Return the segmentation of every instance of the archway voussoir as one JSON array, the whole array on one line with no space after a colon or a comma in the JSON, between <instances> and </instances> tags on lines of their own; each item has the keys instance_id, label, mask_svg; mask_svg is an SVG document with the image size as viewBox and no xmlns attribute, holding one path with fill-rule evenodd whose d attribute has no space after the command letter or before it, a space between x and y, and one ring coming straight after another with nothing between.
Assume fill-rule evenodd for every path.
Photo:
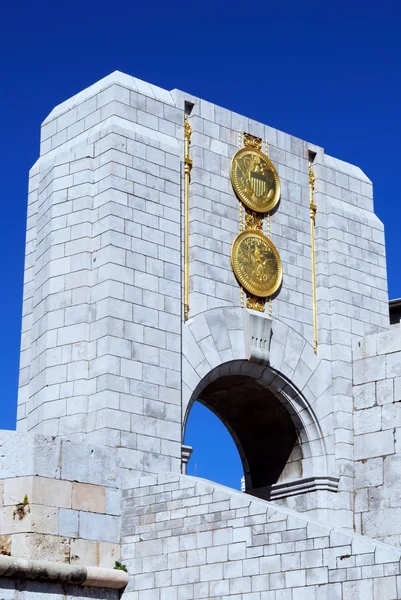
<instances>
[{"instance_id":1,"label":"archway voussoir","mask_svg":"<svg viewBox=\"0 0 401 600\"><path fill-rule=\"evenodd\" d=\"M317 399L312 388L309 385L309 381L303 389L303 394L305 394L308 398L311 405L311 406L315 406L316 405L316 401Z\"/></svg>"},{"instance_id":2,"label":"archway voussoir","mask_svg":"<svg viewBox=\"0 0 401 600\"><path fill-rule=\"evenodd\" d=\"M268 384L270 389L275 390L282 392L282 390L286 387L287 383L287 381L282 377L280 373L274 371L274 375L273 380L270 376L268 382Z\"/></svg>"},{"instance_id":3,"label":"archway voussoir","mask_svg":"<svg viewBox=\"0 0 401 600\"><path fill-rule=\"evenodd\" d=\"M211 332L204 313L201 313L194 318L192 318L186 323L185 327L190 330L195 340L198 342L211 335Z\"/></svg>"},{"instance_id":4,"label":"archway voussoir","mask_svg":"<svg viewBox=\"0 0 401 600\"><path fill-rule=\"evenodd\" d=\"M200 379L201 379L206 376L209 372L211 368L211 366L207 360L205 359L201 364L197 366L196 371Z\"/></svg>"},{"instance_id":5,"label":"archway voussoir","mask_svg":"<svg viewBox=\"0 0 401 600\"><path fill-rule=\"evenodd\" d=\"M226 323L228 330L243 330L243 313L244 309L239 307L224 307L223 310Z\"/></svg>"},{"instance_id":6,"label":"archway voussoir","mask_svg":"<svg viewBox=\"0 0 401 600\"><path fill-rule=\"evenodd\" d=\"M221 351L220 352L221 362L222 364L230 362L234 360L234 359L233 353L231 347L225 350Z\"/></svg>"},{"instance_id":7,"label":"archway voussoir","mask_svg":"<svg viewBox=\"0 0 401 600\"><path fill-rule=\"evenodd\" d=\"M240 370L241 374L247 375L259 381L263 376L266 369L266 365L247 361L243 361Z\"/></svg>"},{"instance_id":8,"label":"archway voussoir","mask_svg":"<svg viewBox=\"0 0 401 600\"><path fill-rule=\"evenodd\" d=\"M213 338L211 334L198 342L203 354L210 365L211 369L221 364L221 358L220 354L217 349Z\"/></svg>"},{"instance_id":9,"label":"archway voussoir","mask_svg":"<svg viewBox=\"0 0 401 600\"><path fill-rule=\"evenodd\" d=\"M185 356L192 368L196 369L205 359L204 354L199 344L195 339L191 331L187 327L183 327L183 344L185 348Z\"/></svg>"},{"instance_id":10,"label":"archway voussoir","mask_svg":"<svg viewBox=\"0 0 401 600\"><path fill-rule=\"evenodd\" d=\"M272 342L273 340L277 341L285 347L289 330L291 328L286 324L273 318L272 327Z\"/></svg>"},{"instance_id":11,"label":"archway voussoir","mask_svg":"<svg viewBox=\"0 0 401 600\"><path fill-rule=\"evenodd\" d=\"M284 353L283 362L289 367L295 370L304 349L306 343L304 338L297 332L293 329L289 329L286 341Z\"/></svg>"},{"instance_id":12,"label":"archway voussoir","mask_svg":"<svg viewBox=\"0 0 401 600\"><path fill-rule=\"evenodd\" d=\"M308 382L314 372L305 364L301 358L298 363L292 379L293 382L297 387L301 392Z\"/></svg>"},{"instance_id":13,"label":"archway voussoir","mask_svg":"<svg viewBox=\"0 0 401 600\"><path fill-rule=\"evenodd\" d=\"M231 347L228 331L223 308L217 308L206 312L202 314L204 314L216 347L219 352L226 350Z\"/></svg>"},{"instance_id":14,"label":"archway voussoir","mask_svg":"<svg viewBox=\"0 0 401 600\"><path fill-rule=\"evenodd\" d=\"M284 375L289 379L292 380L294 375L294 368L289 366L285 361L283 361L281 367L280 372Z\"/></svg>"},{"instance_id":15,"label":"archway voussoir","mask_svg":"<svg viewBox=\"0 0 401 600\"><path fill-rule=\"evenodd\" d=\"M285 346L278 340L272 338L270 346L269 360L269 364L278 371L281 371L284 354Z\"/></svg>"},{"instance_id":16,"label":"archway voussoir","mask_svg":"<svg viewBox=\"0 0 401 600\"><path fill-rule=\"evenodd\" d=\"M312 345L306 342L301 355L300 360L309 368L312 373L316 370L319 365L321 361L314 351Z\"/></svg>"},{"instance_id":17,"label":"archway voussoir","mask_svg":"<svg viewBox=\"0 0 401 600\"><path fill-rule=\"evenodd\" d=\"M183 412L185 416L186 409L188 406L189 402L190 402L193 391L187 384L183 382L182 389L182 400ZM182 424L185 425L185 423Z\"/></svg>"},{"instance_id":18,"label":"archway voussoir","mask_svg":"<svg viewBox=\"0 0 401 600\"><path fill-rule=\"evenodd\" d=\"M228 331L233 358L235 360L242 359L246 359L245 351L244 334L243 330L234 329Z\"/></svg>"},{"instance_id":19,"label":"archway voussoir","mask_svg":"<svg viewBox=\"0 0 401 600\"><path fill-rule=\"evenodd\" d=\"M186 358L187 357L183 357L182 368L182 379L185 384L193 391L195 390L201 379L201 378Z\"/></svg>"},{"instance_id":20,"label":"archway voussoir","mask_svg":"<svg viewBox=\"0 0 401 600\"><path fill-rule=\"evenodd\" d=\"M331 364L327 361L321 361L317 367L308 381L307 386L312 393L315 398L319 398L331 385Z\"/></svg>"},{"instance_id":21,"label":"archway voussoir","mask_svg":"<svg viewBox=\"0 0 401 600\"><path fill-rule=\"evenodd\" d=\"M318 397L316 401L316 409L319 414L319 419L321 423L328 416L333 417L333 397L332 392L330 387L325 392Z\"/></svg>"}]
</instances>

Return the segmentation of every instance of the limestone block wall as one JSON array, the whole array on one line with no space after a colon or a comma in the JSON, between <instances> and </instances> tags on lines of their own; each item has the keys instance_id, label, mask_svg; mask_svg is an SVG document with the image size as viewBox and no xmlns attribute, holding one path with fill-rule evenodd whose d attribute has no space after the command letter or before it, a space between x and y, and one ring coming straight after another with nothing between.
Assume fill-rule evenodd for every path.
<instances>
[{"instance_id":1,"label":"limestone block wall","mask_svg":"<svg viewBox=\"0 0 401 600\"><path fill-rule=\"evenodd\" d=\"M401 596L400 550L379 542L317 522L297 513L202 480L186 476L167 475L142 478L134 489L125 491L123 504L122 557L132 575L124 596L127 600L208 599L227 598L249 600L347 600L351 598L368 598L374 600L393 600Z\"/></svg>"},{"instance_id":2,"label":"limestone block wall","mask_svg":"<svg viewBox=\"0 0 401 600\"><path fill-rule=\"evenodd\" d=\"M63 437L78 443L99 444L114 448L122 467L140 474L181 470L182 429L186 419L186 409L201 379L209 376L212 370L236 359L245 360L240 289L230 266L230 247L240 227L239 205L229 179L230 160L238 147L238 131L247 132L267 140L270 158L277 168L282 184L282 199L271 221L271 236L280 253L284 271L283 287L273 301L271 365L294 380L307 414L313 414L315 440L324 438L325 475L340 478L334 506L343 525L353 528L352 338L388 328L383 229L373 212L371 183L359 169L325 155L323 149L175 89L171 93L117 71L55 108L42 125L41 156L32 169L29 198L18 428L22 430ZM192 168L190 190L190 322L182 322L182 208L183 114L190 113ZM313 354L311 256L309 210L308 160L312 160L316 176L315 200L317 204L316 232L319 344L317 358ZM235 327L226 327L215 311L232 311Z\"/></svg>"},{"instance_id":3,"label":"limestone block wall","mask_svg":"<svg viewBox=\"0 0 401 600\"><path fill-rule=\"evenodd\" d=\"M0 554L29 559L37 558L68 563L113 568L116 560L120 559L120 529L119 516L114 514L120 511L119 502L115 508L110 505L114 498L120 496L120 491L114 488L74 482L66 480L34 476L3 479L0 484L0 506L2 514L0 530Z\"/></svg>"},{"instance_id":4,"label":"limestone block wall","mask_svg":"<svg viewBox=\"0 0 401 600\"><path fill-rule=\"evenodd\" d=\"M269 344L269 366L249 361L250 339L244 332L244 322L248 311L244 308L219 307L208 311L189 320L183 330L183 342L186 352L183 361L183 405L184 427L193 401L213 382L230 375L244 376L266 388L266 393L272 392L292 417L296 424L302 456L299 477L328 476L335 475L332 423L324 418L330 409L331 397L330 391L331 373L326 361L322 361L314 354L311 345L289 326L274 319L271 326L271 340ZM252 475L245 466L247 462L246 453L239 442L238 449L244 465L248 491ZM259 439L255 424L250 433L255 445L260 444L262 449L264 436L268 435L267 426ZM327 505L332 507L336 500L331 493ZM224 421L229 428L231 424L227 417ZM254 318L261 318L260 314L254 314Z\"/></svg>"},{"instance_id":5,"label":"limestone block wall","mask_svg":"<svg viewBox=\"0 0 401 600\"><path fill-rule=\"evenodd\" d=\"M354 414L353 429L354 433L355 487L355 527L358 532L387 542L397 546L401 545L401 413L401 331L396 329L392 329L387 332L366 337L354 343L353 349L354 363Z\"/></svg>"},{"instance_id":6,"label":"limestone block wall","mask_svg":"<svg viewBox=\"0 0 401 600\"><path fill-rule=\"evenodd\" d=\"M353 498L353 440L352 359L351 346L352 340L359 336L389 328L386 265L383 226L373 213L372 184L360 169L318 152L313 166L316 176L316 187L315 198L318 208L316 220L317 248L318 315L319 329L319 355L331 357L332 381L332 412L329 416L333 423L334 444L336 451L336 472L340 477L340 493L336 499L344 512ZM353 520L348 512L348 526L353 527Z\"/></svg>"},{"instance_id":7,"label":"limestone block wall","mask_svg":"<svg viewBox=\"0 0 401 600\"><path fill-rule=\"evenodd\" d=\"M70 443L65 440L50 438L44 436L0 431L0 555L36 560L40 559L77 565L113 568L116 560L120 560L120 534L122 470L118 469L116 452L109 449Z\"/></svg>"},{"instance_id":8,"label":"limestone block wall","mask_svg":"<svg viewBox=\"0 0 401 600\"><path fill-rule=\"evenodd\" d=\"M240 292L230 264L231 244L240 227L239 203L230 183L230 162L238 147L238 131L244 131L268 141L270 157L277 169L281 184L281 201L271 220L271 236L280 253L283 263L284 279L282 289L273 303L273 315L301 333L305 339L312 340L312 299L308 164L309 152L316 156L312 165L316 171L317 231L317 260L320 267L318 280L320 308L323 314L327 313L327 302L341 301L344 306L343 311L335 311L332 303L328 315L338 314L348 318L347 325L353 315L358 322L353 331L343 322L341 330L358 335L369 333L388 326L387 291L383 227L373 213L372 184L359 168L326 155L324 149L205 101L181 93L181 98L194 103L189 120L193 129L191 148L193 167L191 174L191 284L192 288L190 312L191 316L219 306L240 304ZM321 344L328 344L324 331L339 323L327 323L323 318ZM328 283L336 288L332 297L328 295ZM345 292L340 299L338 289Z\"/></svg>"},{"instance_id":9,"label":"limestone block wall","mask_svg":"<svg viewBox=\"0 0 401 600\"><path fill-rule=\"evenodd\" d=\"M181 163L184 107L175 107L171 93L121 73L115 73L55 108L42 126L41 156L31 171L31 177L24 298L23 332L18 429L124 448L120 452L138 472L180 468L180 413L181 363L180 359L181 295L180 247L181 231Z\"/></svg>"},{"instance_id":10,"label":"limestone block wall","mask_svg":"<svg viewBox=\"0 0 401 600\"><path fill-rule=\"evenodd\" d=\"M17 421L21 423L26 420L29 397L30 357L31 349L31 338L33 302L33 293L35 285L35 257L36 241L37 219L37 195L39 175L32 170L29 180L27 210L24 276L21 337L20 354L19 388L18 393Z\"/></svg>"},{"instance_id":11,"label":"limestone block wall","mask_svg":"<svg viewBox=\"0 0 401 600\"><path fill-rule=\"evenodd\" d=\"M319 358L327 362L324 369L331 372L331 385L327 390L319 389L318 394L327 393L328 401L319 403L317 410L320 422L326 433L329 447L334 447L335 473L341 478L335 505L348 527L353 528L352 506L353 502L352 372L351 343L355 337L384 330L389 327L386 270L383 226L373 213L372 183L359 168L329 156L319 147L207 102L181 93L179 97L194 104L189 121L193 129L191 151L192 158L190 223L191 275L190 316L195 319L202 315L208 320L216 308L241 305L241 294L230 264L231 245L241 226L240 206L230 183L230 162L241 142L241 130L267 140L269 155L277 169L281 184L281 200L270 222L271 238L278 249L283 263L283 284L272 304L273 321L284 323L300 334L301 343L313 344L312 317L312 293L308 161L312 161L316 178L314 197L317 206L316 229L317 295ZM215 356L211 350L206 360L199 365L201 369Z\"/></svg>"},{"instance_id":12,"label":"limestone block wall","mask_svg":"<svg viewBox=\"0 0 401 600\"><path fill-rule=\"evenodd\" d=\"M270 222L271 238L278 249L283 263L283 286L273 300L272 310L273 318L297 331L305 342L313 343L312 318L312 295L308 160L312 160L316 178L314 198L317 205L316 228L317 294L319 358L327 361L326 369L331 370L332 384L327 392L331 401L318 404L319 418L335 449L336 473L341 477L336 502L349 527L353 526L352 514L349 509L353 502L352 416L352 369L351 342L356 337L384 330L389 328L386 268L383 226L373 213L372 183L359 168L329 156L319 147L207 102L181 93L181 98L194 104L189 120L193 129L191 151L192 158L190 223L191 275L190 316L205 315L207 320L216 308L241 305L241 294L230 264L231 245L241 226L239 204L230 181L230 162L241 142L240 132L248 132L267 141L269 155L277 169L281 184L281 200Z\"/></svg>"},{"instance_id":13,"label":"limestone block wall","mask_svg":"<svg viewBox=\"0 0 401 600\"><path fill-rule=\"evenodd\" d=\"M273 315L297 329L307 340L311 340L311 278L309 210L308 160L310 153L315 155L313 166L316 176L315 197L318 207L316 226L319 300L321 353L329 359L330 355L324 348L332 343L327 337L327 331L338 328L348 334L346 344L350 343L350 334L363 335L388 327L387 292L383 227L373 213L372 184L359 168L329 156L319 147L207 102L181 94L195 104L189 120L193 128L192 145L193 168L191 182L191 269L192 275L191 316L220 305L239 305L239 291L230 264L230 250L232 242L240 227L239 205L229 180L230 160L238 148L238 131L246 131L267 140L269 144L269 155L278 170L282 188L281 201L271 221L271 236L283 259L284 285L273 304ZM345 317L336 322L326 318L337 314ZM350 319L355 320L352 331Z\"/></svg>"}]
</instances>

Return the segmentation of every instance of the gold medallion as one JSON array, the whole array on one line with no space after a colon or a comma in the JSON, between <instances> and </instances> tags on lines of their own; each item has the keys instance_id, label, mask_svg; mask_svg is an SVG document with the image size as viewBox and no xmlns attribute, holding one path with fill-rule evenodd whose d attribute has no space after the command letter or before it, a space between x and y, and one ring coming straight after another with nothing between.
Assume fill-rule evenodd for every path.
<instances>
[{"instance_id":1,"label":"gold medallion","mask_svg":"<svg viewBox=\"0 0 401 600\"><path fill-rule=\"evenodd\" d=\"M272 163L263 152L256 148L246 147L236 152L232 159L230 176L234 190L240 200L253 211L265 213L271 211L277 204L280 198L280 182L276 171Z\"/></svg>"},{"instance_id":2,"label":"gold medallion","mask_svg":"<svg viewBox=\"0 0 401 600\"><path fill-rule=\"evenodd\" d=\"M271 296L278 290L282 280L282 264L277 250L273 244L263 233L254 230L241 232L234 241L231 252L231 257L232 267L237 278L241 286L250 293L258 297L263 298Z\"/></svg>"}]
</instances>

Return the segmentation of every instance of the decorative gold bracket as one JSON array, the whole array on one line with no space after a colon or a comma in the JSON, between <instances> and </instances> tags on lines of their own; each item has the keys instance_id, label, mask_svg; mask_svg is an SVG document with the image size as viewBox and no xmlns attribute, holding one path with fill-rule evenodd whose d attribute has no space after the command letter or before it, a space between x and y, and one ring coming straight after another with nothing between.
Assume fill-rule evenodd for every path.
<instances>
[{"instance_id":1,"label":"decorative gold bracket","mask_svg":"<svg viewBox=\"0 0 401 600\"><path fill-rule=\"evenodd\" d=\"M263 230L263 216L259 213L252 211L245 206L245 231L252 230L256 230L262 232Z\"/></svg>"},{"instance_id":2,"label":"decorative gold bracket","mask_svg":"<svg viewBox=\"0 0 401 600\"><path fill-rule=\"evenodd\" d=\"M247 147L256 148L257 150L261 150L262 146L262 139L252 135L248 133L244 133L243 136L244 146Z\"/></svg>"},{"instance_id":3,"label":"decorative gold bracket","mask_svg":"<svg viewBox=\"0 0 401 600\"><path fill-rule=\"evenodd\" d=\"M312 284L312 299L313 321L313 331L314 335L313 346L315 354L317 354L318 342L317 308L316 281L316 270L315 247L315 223L317 208L317 206L314 201L315 175L310 162L309 162L309 182L310 212L310 224L311 240Z\"/></svg>"},{"instance_id":4,"label":"decorative gold bracket","mask_svg":"<svg viewBox=\"0 0 401 600\"><path fill-rule=\"evenodd\" d=\"M189 194L190 176L193 163L190 157L190 150L189 152L192 130L187 115L185 115L184 126L184 320L188 320L189 316Z\"/></svg>"}]
</instances>

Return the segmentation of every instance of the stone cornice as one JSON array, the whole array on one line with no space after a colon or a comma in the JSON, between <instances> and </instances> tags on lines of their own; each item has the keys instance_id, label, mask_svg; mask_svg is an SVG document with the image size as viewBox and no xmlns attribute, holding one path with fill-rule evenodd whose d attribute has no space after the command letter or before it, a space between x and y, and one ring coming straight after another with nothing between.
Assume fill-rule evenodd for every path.
<instances>
[{"instance_id":1,"label":"stone cornice","mask_svg":"<svg viewBox=\"0 0 401 600\"><path fill-rule=\"evenodd\" d=\"M122 589L128 584L129 575L123 570L81 566L38 560L27 560L19 558L7 556L0 556L0 577L7 577L20 580L50 581L50 582L93 587L115 589Z\"/></svg>"}]
</instances>

